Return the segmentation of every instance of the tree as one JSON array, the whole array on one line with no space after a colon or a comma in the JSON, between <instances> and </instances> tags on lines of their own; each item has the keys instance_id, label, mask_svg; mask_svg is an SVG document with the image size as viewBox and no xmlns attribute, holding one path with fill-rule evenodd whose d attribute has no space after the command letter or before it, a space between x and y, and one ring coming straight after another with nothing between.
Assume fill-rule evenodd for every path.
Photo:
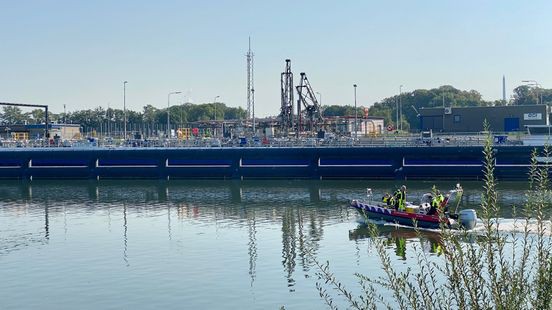
<instances>
[{"instance_id":1,"label":"tree","mask_svg":"<svg viewBox=\"0 0 552 310\"><path fill-rule=\"evenodd\" d=\"M437 88L427 90L425 89L420 89L409 92L402 93L399 99L399 95L392 96L375 103L370 108L369 115L384 117L386 123L397 125L397 109L402 111L401 123L404 130L412 128L419 128L419 116L417 112L422 108L430 108L448 106L464 107L471 106L486 106L492 104L483 100L481 94L475 90L465 91L457 89L449 85L445 85Z\"/></svg>"},{"instance_id":2,"label":"tree","mask_svg":"<svg viewBox=\"0 0 552 310\"><path fill-rule=\"evenodd\" d=\"M19 107L11 106L6 106L4 107L3 108L3 113L1 113L1 117L2 121L3 122L7 124L22 124L27 120L25 116Z\"/></svg>"},{"instance_id":3,"label":"tree","mask_svg":"<svg viewBox=\"0 0 552 310\"><path fill-rule=\"evenodd\" d=\"M159 112L159 110L150 104L149 104L145 106L144 105L142 116L145 123L153 124L155 122L156 118L156 116Z\"/></svg>"},{"instance_id":4,"label":"tree","mask_svg":"<svg viewBox=\"0 0 552 310\"><path fill-rule=\"evenodd\" d=\"M45 122L45 111L42 109L35 109L30 112L30 114L31 122L35 124L41 124Z\"/></svg>"},{"instance_id":5,"label":"tree","mask_svg":"<svg viewBox=\"0 0 552 310\"><path fill-rule=\"evenodd\" d=\"M245 119L246 115L246 111L241 107L236 108L228 107L225 106L224 109L224 118L225 120L230 119L236 119L238 120Z\"/></svg>"},{"instance_id":6,"label":"tree","mask_svg":"<svg viewBox=\"0 0 552 310\"><path fill-rule=\"evenodd\" d=\"M513 104L516 105L533 105L538 103L538 99L535 91L530 86L526 85L522 85L517 87L514 89L514 97Z\"/></svg>"}]
</instances>

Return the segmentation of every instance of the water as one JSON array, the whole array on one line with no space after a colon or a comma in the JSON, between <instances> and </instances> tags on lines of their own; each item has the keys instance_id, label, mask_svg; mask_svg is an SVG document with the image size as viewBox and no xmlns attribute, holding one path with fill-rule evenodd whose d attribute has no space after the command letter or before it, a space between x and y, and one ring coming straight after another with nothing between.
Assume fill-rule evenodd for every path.
<instances>
[{"instance_id":1,"label":"water","mask_svg":"<svg viewBox=\"0 0 552 310\"><path fill-rule=\"evenodd\" d=\"M378 196L397 187L400 183L359 181L348 182L312 181L169 181L45 181L28 183L16 181L0 183L0 309L233 309L316 309L325 307L315 287L317 269L312 258L321 262L330 261L332 270L343 283L354 291L359 291L354 272L373 275L380 274L379 261L369 249L370 239L366 230L359 224L357 215L348 205L348 199L363 197L368 186ZM413 261L412 243L418 240L412 229L383 226L382 233L396 262L406 266ZM521 205L526 184L508 183L501 186L501 202L505 219L511 216L511 205ZM462 183L465 189L462 206L476 208L480 200L482 182ZM437 259L439 255L438 236L434 231L422 234L422 246ZM418 198L434 184L429 182L407 182L409 197ZM454 188L454 182L438 183L441 189Z\"/></svg>"}]
</instances>

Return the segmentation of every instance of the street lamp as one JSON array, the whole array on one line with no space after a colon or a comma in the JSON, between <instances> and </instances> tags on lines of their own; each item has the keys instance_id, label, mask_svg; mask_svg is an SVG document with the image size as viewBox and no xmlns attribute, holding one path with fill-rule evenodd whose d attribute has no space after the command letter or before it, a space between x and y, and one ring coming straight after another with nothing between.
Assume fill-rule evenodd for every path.
<instances>
[{"instance_id":1,"label":"street lamp","mask_svg":"<svg viewBox=\"0 0 552 310\"><path fill-rule=\"evenodd\" d=\"M537 104L539 104L539 93L538 89L540 86L540 84L535 80L522 80L522 83L530 83L530 85L535 86L537 98ZM542 94L541 92L541 97L540 104L544 103L543 102L542 98Z\"/></svg>"},{"instance_id":2,"label":"street lamp","mask_svg":"<svg viewBox=\"0 0 552 310\"><path fill-rule=\"evenodd\" d=\"M216 131L217 127L216 123L217 119L216 106L216 100L221 97L217 95L214 99L213 101L214 109L214 119L215 123L214 131L214 135L216 138Z\"/></svg>"},{"instance_id":3,"label":"street lamp","mask_svg":"<svg viewBox=\"0 0 552 310\"><path fill-rule=\"evenodd\" d=\"M126 84L129 82L125 81L123 83L123 102L124 108L123 106L124 112L124 138L126 141L127 133L127 123L126 106Z\"/></svg>"},{"instance_id":4,"label":"street lamp","mask_svg":"<svg viewBox=\"0 0 552 310\"><path fill-rule=\"evenodd\" d=\"M400 117L399 122L398 126L399 124L400 131L402 131L402 116L403 118L402 111L402 104L401 100L402 94L402 89L403 85L400 85L399 90L399 100L398 98L399 105Z\"/></svg>"},{"instance_id":5,"label":"street lamp","mask_svg":"<svg viewBox=\"0 0 552 310\"><path fill-rule=\"evenodd\" d=\"M253 88L251 89L252 107L252 126L253 136L256 136L255 117L255 89Z\"/></svg>"},{"instance_id":6,"label":"street lamp","mask_svg":"<svg viewBox=\"0 0 552 310\"><path fill-rule=\"evenodd\" d=\"M214 118L215 122L217 120L216 105L216 101L219 97L220 99L220 96L216 96L213 101L214 109Z\"/></svg>"},{"instance_id":7,"label":"street lamp","mask_svg":"<svg viewBox=\"0 0 552 310\"><path fill-rule=\"evenodd\" d=\"M167 136L170 140L170 96L174 94L179 94L182 92L180 91L176 91L174 92L170 92L168 93L167 116Z\"/></svg>"},{"instance_id":8,"label":"street lamp","mask_svg":"<svg viewBox=\"0 0 552 310\"><path fill-rule=\"evenodd\" d=\"M107 107L106 114L107 122L107 126L106 130L107 132L107 136L110 137L110 132L111 128L110 123L110 117L109 113L110 107L110 102L108 102Z\"/></svg>"},{"instance_id":9,"label":"street lamp","mask_svg":"<svg viewBox=\"0 0 552 310\"><path fill-rule=\"evenodd\" d=\"M355 140L357 137L357 120L358 116L357 109L357 95L356 91L357 87L357 84L353 84L354 90L354 98L355 116L354 128L355 132Z\"/></svg>"}]
</instances>

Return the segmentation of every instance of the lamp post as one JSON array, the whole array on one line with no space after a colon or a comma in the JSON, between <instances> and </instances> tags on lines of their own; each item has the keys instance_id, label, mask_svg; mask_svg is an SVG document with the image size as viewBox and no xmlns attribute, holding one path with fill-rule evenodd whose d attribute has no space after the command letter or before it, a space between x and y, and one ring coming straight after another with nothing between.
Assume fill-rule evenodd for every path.
<instances>
[{"instance_id":1,"label":"lamp post","mask_svg":"<svg viewBox=\"0 0 552 310\"><path fill-rule=\"evenodd\" d=\"M214 99L213 101L214 109L214 119L215 123L214 132L214 137L216 137L216 131L217 127L216 123L217 119L216 106L216 102L218 98L219 98L221 97L217 95Z\"/></svg>"},{"instance_id":2,"label":"lamp post","mask_svg":"<svg viewBox=\"0 0 552 310\"><path fill-rule=\"evenodd\" d=\"M66 118L66 106L65 104L63 105L64 109L63 125L62 134L62 139L65 139L66 129L66 123L67 125Z\"/></svg>"},{"instance_id":3,"label":"lamp post","mask_svg":"<svg viewBox=\"0 0 552 310\"><path fill-rule=\"evenodd\" d=\"M540 86L540 84L535 80L522 80L522 83L530 83L530 85L535 86L537 98L537 104L539 104L539 94L538 89ZM543 102L542 97L542 92L541 95L540 104L544 103Z\"/></svg>"},{"instance_id":4,"label":"lamp post","mask_svg":"<svg viewBox=\"0 0 552 310\"><path fill-rule=\"evenodd\" d=\"M356 90L357 88L357 84L353 84L354 90L354 98L355 116L354 128L355 132L355 139L357 139L357 120L358 116L357 109L357 94Z\"/></svg>"},{"instance_id":5,"label":"lamp post","mask_svg":"<svg viewBox=\"0 0 552 310\"><path fill-rule=\"evenodd\" d=\"M217 120L216 105L216 101L219 97L220 99L220 96L216 96L213 101L214 109L214 118L215 122Z\"/></svg>"},{"instance_id":6,"label":"lamp post","mask_svg":"<svg viewBox=\"0 0 552 310\"><path fill-rule=\"evenodd\" d=\"M402 130L402 116L403 118L402 111L402 103L401 99L402 95L402 89L403 85L400 85L399 88L399 100L398 98L399 106L400 117L399 120L399 128L401 132Z\"/></svg>"},{"instance_id":7,"label":"lamp post","mask_svg":"<svg viewBox=\"0 0 552 310\"><path fill-rule=\"evenodd\" d=\"M124 140L126 140L127 134L127 124L126 105L126 84L129 82L125 81L123 83L123 101L124 119Z\"/></svg>"},{"instance_id":8,"label":"lamp post","mask_svg":"<svg viewBox=\"0 0 552 310\"><path fill-rule=\"evenodd\" d=\"M253 88L251 89L252 105L252 126L253 136L256 136L256 132L255 115L255 89Z\"/></svg>"},{"instance_id":9,"label":"lamp post","mask_svg":"<svg viewBox=\"0 0 552 310\"><path fill-rule=\"evenodd\" d=\"M171 139L170 138L170 96L174 94L179 94L182 92L178 91L174 91L176 92L169 92L168 95L167 113L167 138Z\"/></svg>"},{"instance_id":10,"label":"lamp post","mask_svg":"<svg viewBox=\"0 0 552 310\"><path fill-rule=\"evenodd\" d=\"M183 128L183 110L184 104L181 104L180 109L180 128Z\"/></svg>"},{"instance_id":11,"label":"lamp post","mask_svg":"<svg viewBox=\"0 0 552 310\"><path fill-rule=\"evenodd\" d=\"M107 136L110 137L110 129L111 131L110 124L110 117L109 112L110 108L110 104L108 101L106 113L107 122L107 126L106 130L107 132Z\"/></svg>"}]
</instances>

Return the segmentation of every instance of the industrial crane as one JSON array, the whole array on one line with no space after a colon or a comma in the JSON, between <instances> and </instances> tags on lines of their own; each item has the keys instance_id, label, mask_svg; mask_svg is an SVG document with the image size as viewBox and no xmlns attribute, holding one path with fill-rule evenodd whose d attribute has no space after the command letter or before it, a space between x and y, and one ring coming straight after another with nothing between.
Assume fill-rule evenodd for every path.
<instances>
[{"instance_id":1,"label":"industrial crane","mask_svg":"<svg viewBox=\"0 0 552 310\"><path fill-rule=\"evenodd\" d=\"M298 119L297 128L297 132L305 130L311 131L316 131L321 128L324 122L322 114L322 109L318 101L307 77L305 72L300 72L300 84L296 88L298 93L297 110ZM303 106L303 112L301 109Z\"/></svg>"}]
</instances>

